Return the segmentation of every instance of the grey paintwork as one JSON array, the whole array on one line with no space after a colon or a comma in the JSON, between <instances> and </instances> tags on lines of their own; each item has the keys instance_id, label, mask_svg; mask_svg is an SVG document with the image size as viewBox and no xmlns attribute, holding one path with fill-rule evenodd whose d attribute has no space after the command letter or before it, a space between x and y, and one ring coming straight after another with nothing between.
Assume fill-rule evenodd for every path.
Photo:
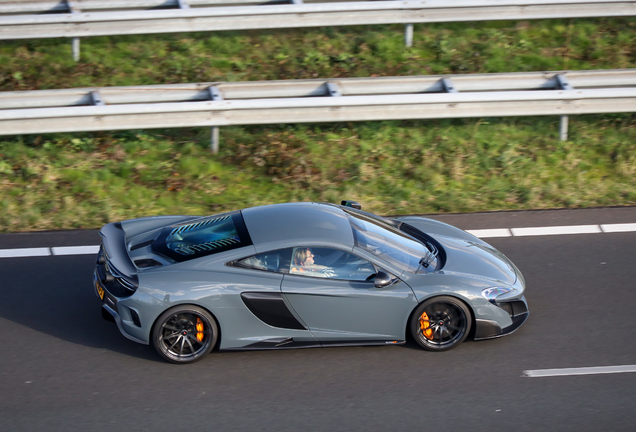
<instances>
[{"instance_id":1,"label":"grey paintwork","mask_svg":"<svg viewBox=\"0 0 636 432\"><path fill-rule=\"evenodd\" d=\"M221 330L220 349L237 349L266 339L288 337L300 342L405 340L410 314L420 302L437 295L451 295L463 300L470 308L475 319L492 321L504 329L513 323L508 313L487 301L481 294L483 289L498 286L515 288L503 297L524 300L525 282L514 265L499 252L483 241L459 229L427 218L415 217L398 218L431 235L443 245L449 259L442 270L426 274L414 274L405 272L354 246L352 231L346 215L339 207L313 203L294 203L251 208L242 211L244 220L254 244L225 252L178 263L154 253L149 245L128 253L134 259L151 257L165 265L138 270L139 288L131 297L120 300L120 331L135 341L148 343L152 325L160 314L167 309L180 304L195 304L205 308L213 314ZM367 260L396 277L396 283L386 288L376 288L372 282L356 282L315 278L228 266L228 262L263 252L293 246L328 246L351 252ZM310 330L296 330L272 327L258 319L243 303L239 293L247 291L281 293L291 313ZM198 219L192 216L135 219L122 222L128 247L155 238L164 226ZM139 313L142 327L135 326L128 311L130 307ZM101 230L106 233L108 225Z\"/></svg>"},{"instance_id":2,"label":"grey paintwork","mask_svg":"<svg viewBox=\"0 0 636 432\"><path fill-rule=\"evenodd\" d=\"M317 339L328 342L339 341L357 341L404 340L404 332L409 314L417 304L413 291L402 281L386 287L377 288L371 283L315 278L288 274L283 277L282 291L294 310L303 320Z\"/></svg>"},{"instance_id":3,"label":"grey paintwork","mask_svg":"<svg viewBox=\"0 0 636 432\"><path fill-rule=\"evenodd\" d=\"M417 216L404 216L395 218L395 220L408 223L414 226L424 232L431 235L439 235L457 238L481 244L487 245L487 243L480 239L470 234L451 225L431 219Z\"/></svg>"},{"instance_id":4,"label":"grey paintwork","mask_svg":"<svg viewBox=\"0 0 636 432\"><path fill-rule=\"evenodd\" d=\"M521 274L514 264L500 252L482 240L462 230L447 224L427 218L410 216L396 219L410 224L432 236L444 246L448 256L447 262L443 270L426 275L402 275L404 280L411 285L419 302L436 295L452 295L463 299L471 308L476 319L495 321L502 328L512 325L512 319L504 310L489 303L481 294L484 289L497 286L511 287L515 290L499 298L503 300L524 300L525 282Z\"/></svg>"},{"instance_id":5,"label":"grey paintwork","mask_svg":"<svg viewBox=\"0 0 636 432\"><path fill-rule=\"evenodd\" d=\"M348 219L342 210L335 207L314 203L291 203L289 204L278 204L246 209L242 211L242 214L255 246L258 253L271 250L302 245L323 246L332 246L345 249L350 251L354 244L352 231Z\"/></svg>"}]
</instances>

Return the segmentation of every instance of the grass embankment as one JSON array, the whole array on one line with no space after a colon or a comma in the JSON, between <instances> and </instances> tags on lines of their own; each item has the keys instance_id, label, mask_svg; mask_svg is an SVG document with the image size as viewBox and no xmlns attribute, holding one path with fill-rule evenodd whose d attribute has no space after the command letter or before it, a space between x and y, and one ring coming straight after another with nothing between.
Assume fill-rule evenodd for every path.
<instances>
[{"instance_id":1,"label":"grass embankment","mask_svg":"<svg viewBox=\"0 0 636 432\"><path fill-rule=\"evenodd\" d=\"M420 213L636 204L636 119L630 115L570 117L570 141L558 142L558 117L361 123L353 124L221 128L221 154L210 156L208 129L0 137L0 231L95 227L109 221L154 214L205 214L252 205L293 200L339 201L344 198L361 201L365 208L380 213ZM68 41L52 40L4 43L0 48L0 91L14 90L187 82L456 73L636 67L636 19L459 24L416 26L414 48L404 48L402 26L294 30L259 32L93 38L82 41L82 61L73 64Z\"/></svg>"}]
</instances>

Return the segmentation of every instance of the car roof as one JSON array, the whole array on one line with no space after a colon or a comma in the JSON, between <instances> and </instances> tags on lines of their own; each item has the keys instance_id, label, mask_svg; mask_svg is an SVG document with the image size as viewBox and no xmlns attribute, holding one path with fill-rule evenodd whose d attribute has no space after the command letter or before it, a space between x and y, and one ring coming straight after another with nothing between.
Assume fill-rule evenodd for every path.
<instances>
[{"instance_id":1,"label":"car roof","mask_svg":"<svg viewBox=\"0 0 636 432\"><path fill-rule=\"evenodd\" d=\"M332 246L352 250L354 245L352 229L347 214L337 206L308 202L269 205L245 209L241 213L257 253L286 247L299 246Z\"/></svg>"}]
</instances>

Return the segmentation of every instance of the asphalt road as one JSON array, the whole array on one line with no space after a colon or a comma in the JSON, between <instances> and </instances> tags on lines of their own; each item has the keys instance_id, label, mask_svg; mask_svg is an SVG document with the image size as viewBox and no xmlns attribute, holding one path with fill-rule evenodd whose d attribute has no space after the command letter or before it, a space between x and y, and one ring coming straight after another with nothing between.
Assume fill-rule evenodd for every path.
<instances>
[{"instance_id":1,"label":"asphalt road","mask_svg":"<svg viewBox=\"0 0 636 432\"><path fill-rule=\"evenodd\" d=\"M282 431L399 430L518 431L636 431L636 373L534 378L521 377L524 370L636 364L636 232L552 236L495 238L487 240L514 261L525 276L531 317L514 335L491 341L468 342L446 353L430 353L419 349L412 343L401 346L214 353L199 363L183 366L163 363L150 347L135 344L122 337L114 324L102 320L99 302L91 286L94 256L61 256L0 259L0 431L125 431L246 430ZM435 217L466 229L636 222L636 208L453 215ZM0 235L0 248L98 244L96 231Z\"/></svg>"}]
</instances>

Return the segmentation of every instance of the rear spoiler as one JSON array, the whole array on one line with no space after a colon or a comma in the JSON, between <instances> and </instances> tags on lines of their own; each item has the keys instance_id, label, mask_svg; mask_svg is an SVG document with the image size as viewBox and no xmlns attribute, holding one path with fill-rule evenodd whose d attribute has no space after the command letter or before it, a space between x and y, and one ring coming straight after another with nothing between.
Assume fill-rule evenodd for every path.
<instances>
[{"instance_id":1,"label":"rear spoiler","mask_svg":"<svg viewBox=\"0 0 636 432\"><path fill-rule=\"evenodd\" d=\"M117 272L124 276L131 278L135 277L137 270L130 257L126 248L126 236L124 231L120 222L105 225L100 231L100 236L102 237L103 247L111 266L115 268Z\"/></svg>"}]
</instances>

